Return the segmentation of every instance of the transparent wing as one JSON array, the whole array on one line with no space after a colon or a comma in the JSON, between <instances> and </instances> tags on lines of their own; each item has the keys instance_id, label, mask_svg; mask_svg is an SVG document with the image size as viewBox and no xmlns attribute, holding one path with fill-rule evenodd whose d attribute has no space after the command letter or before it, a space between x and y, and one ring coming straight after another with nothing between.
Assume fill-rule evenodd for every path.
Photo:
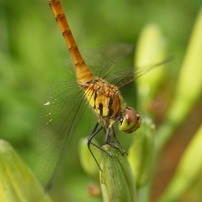
<instances>
[{"instance_id":1,"label":"transparent wing","mask_svg":"<svg viewBox=\"0 0 202 202\"><path fill-rule=\"evenodd\" d=\"M126 43L116 43L118 44L113 44L99 47L95 49L80 50L82 56L87 65L89 66L94 75L98 77L105 78L106 74L107 76L116 64L117 65L119 61L121 61L128 56L132 52L134 48L133 45ZM70 54L67 60L67 65L70 66L69 70L72 74L74 71L73 64Z\"/></svg>"},{"instance_id":2,"label":"transparent wing","mask_svg":"<svg viewBox=\"0 0 202 202\"><path fill-rule=\"evenodd\" d=\"M40 179L47 189L50 187L53 182L56 172L58 169L64 156L63 154L68 152L64 152L68 147L68 143L70 142L72 135L85 109L86 103L83 92L76 83L70 82L62 82L52 87L47 94L40 117L36 143L36 172Z\"/></svg>"},{"instance_id":3,"label":"transparent wing","mask_svg":"<svg viewBox=\"0 0 202 202\"><path fill-rule=\"evenodd\" d=\"M76 83L70 82L62 82L55 85L47 92L46 98L44 102L40 117L37 135L36 148L36 172L40 179L47 189L51 186L55 177L57 171L63 159L65 151L68 147L68 143L69 143L77 125L85 109L86 104L87 104L84 98L84 93L79 87ZM107 75L114 65L119 61L126 57L133 50L131 45L122 43L122 44L111 45L99 48L95 51L94 50L85 52L85 58L87 58L88 64L93 66L92 70L95 74L97 76L103 77ZM91 61L90 58L94 58Z\"/></svg>"},{"instance_id":4,"label":"transparent wing","mask_svg":"<svg viewBox=\"0 0 202 202\"><path fill-rule=\"evenodd\" d=\"M106 76L117 63L127 57L133 51L133 47L131 44L123 43L117 43L119 44L114 44L101 47L97 48L94 50L89 50L81 51L83 57L87 64L88 65L92 68L91 69L95 76L102 77L100 78L105 78Z\"/></svg>"},{"instance_id":5,"label":"transparent wing","mask_svg":"<svg viewBox=\"0 0 202 202\"><path fill-rule=\"evenodd\" d=\"M107 75L105 79L109 82L119 87L119 88L122 87L127 84L134 81L135 80L140 77L152 70L171 61L173 58L174 57L170 57L159 63L149 66L142 68L138 68L135 72L134 68L122 70L123 71L115 72L117 73Z\"/></svg>"}]
</instances>

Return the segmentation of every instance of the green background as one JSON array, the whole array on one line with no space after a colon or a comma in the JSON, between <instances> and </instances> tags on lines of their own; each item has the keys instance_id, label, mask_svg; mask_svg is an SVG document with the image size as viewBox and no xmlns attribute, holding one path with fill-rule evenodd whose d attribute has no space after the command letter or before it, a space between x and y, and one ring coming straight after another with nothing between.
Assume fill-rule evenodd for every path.
<instances>
[{"instance_id":1,"label":"green background","mask_svg":"<svg viewBox=\"0 0 202 202\"><path fill-rule=\"evenodd\" d=\"M67 80L75 80L73 74L68 71L69 61L68 63L69 54L61 34L50 9L47 1L37 0L33 1L29 0L10 1L4 0L0 0L0 138L8 140L15 148L24 160L33 168L35 140L38 116L45 92L55 82ZM173 1L159 0L152 1L146 0L108 0L98 1L90 0L86 1L76 0L73 1L65 0L62 3L73 33L78 44L81 49L95 48L99 46L121 42L126 42L135 45L142 28L149 23L156 23L161 29L167 40L169 55L174 55L175 57L173 68L170 72L171 81L166 84L171 86L171 96L174 89L173 81L176 78L186 50L193 25L202 3L201 0L192 1L186 0ZM76 145L69 150L71 154L61 172L56 184L53 189L52 194L56 201L67 201L65 198L69 199L68 201L79 201L79 192L81 197L86 196L85 188L90 179L83 173L79 163ZM89 133L85 132L87 123L83 122L79 126L87 137ZM193 131L196 124L194 118L193 122ZM126 100L133 99L126 96ZM93 198L92 201L101 201ZM77 143L74 139L72 145Z\"/></svg>"}]
</instances>

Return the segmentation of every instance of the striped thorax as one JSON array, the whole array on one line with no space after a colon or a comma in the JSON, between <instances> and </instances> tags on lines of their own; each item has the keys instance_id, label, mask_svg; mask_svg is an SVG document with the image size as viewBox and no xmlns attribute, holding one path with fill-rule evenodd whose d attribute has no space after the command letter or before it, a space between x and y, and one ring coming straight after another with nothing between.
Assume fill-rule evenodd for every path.
<instances>
[{"instance_id":1,"label":"striped thorax","mask_svg":"<svg viewBox=\"0 0 202 202\"><path fill-rule=\"evenodd\" d=\"M136 129L140 127L141 123L141 119L140 115L136 112L136 110L130 107L126 107L123 101L122 95L121 94L117 86L113 85L112 85L106 81L98 77L95 77L92 81L87 84L83 85L79 84L83 89L85 91L85 95L88 102L95 112L104 123L107 123L111 125L115 122L119 122L119 130L125 133L130 133L136 130Z\"/></svg>"},{"instance_id":2,"label":"striped thorax","mask_svg":"<svg viewBox=\"0 0 202 202\"><path fill-rule=\"evenodd\" d=\"M118 89L118 87L110 84L106 81L100 78L96 77L89 83L89 84L82 88L85 90L85 95L91 107L93 108L97 115L104 119L112 119L118 121L119 118L122 112L123 106L123 100L120 92Z\"/></svg>"}]
</instances>

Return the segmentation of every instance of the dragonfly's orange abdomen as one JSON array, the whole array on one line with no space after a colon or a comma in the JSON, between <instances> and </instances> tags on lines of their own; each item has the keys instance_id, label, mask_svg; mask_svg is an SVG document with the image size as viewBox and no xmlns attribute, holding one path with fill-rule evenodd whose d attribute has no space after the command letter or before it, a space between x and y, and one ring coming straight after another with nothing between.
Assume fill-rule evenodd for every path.
<instances>
[{"instance_id":1,"label":"dragonfly's orange abdomen","mask_svg":"<svg viewBox=\"0 0 202 202\"><path fill-rule=\"evenodd\" d=\"M60 0L49 0L49 4L62 32L63 36L65 40L71 55L75 68L77 79L78 83L82 84L87 83L91 81L93 77L92 73L86 64L81 55L73 36L71 30L67 21L63 10L61 6Z\"/></svg>"},{"instance_id":2,"label":"dragonfly's orange abdomen","mask_svg":"<svg viewBox=\"0 0 202 202\"><path fill-rule=\"evenodd\" d=\"M84 90L85 90L85 95L89 103L94 109L96 113L97 114L103 118L112 119L117 119L119 116L122 110L123 106L122 101L122 97L120 92L116 86L110 84L104 80L96 77L92 81Z\"/></svg>"}]
</instances>

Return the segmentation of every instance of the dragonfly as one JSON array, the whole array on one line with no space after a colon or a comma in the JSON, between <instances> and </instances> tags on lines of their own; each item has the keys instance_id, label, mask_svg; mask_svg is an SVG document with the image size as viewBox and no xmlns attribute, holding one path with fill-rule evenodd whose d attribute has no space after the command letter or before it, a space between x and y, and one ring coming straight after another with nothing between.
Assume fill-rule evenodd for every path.
<instances>
[{"instance_id":1,"label":"dragonfly","mask_svg":"<svg viewBox=\"0 0 202 202\"><path fill-rule=\"evenodd\" d=\"M77 82L63 82L53 87L47 94L43 107L41 118L39 122L39 132L37 134L36 150L37 154L37 172L42 173L41 179L45 186L45 190L49 190L53 183L55 176L64 157L64 155L75 131L76 127L78 127L81 116L89 105L91 107L98 120L87 142L88 148L100 169L99 165L91 149L92 145L105 152L106 152L103 148L94 143L93 139L100 131L104 131L105 135L105 143L118 149L122 155L127 154L117 139L114 127L115 122L119 124L119 130L124 133L132 133L140 127L142 119L140 114L133 108L126 105L119 89L121 87L133 81L157 66L165 63L165 61L148 68L135 72L133 70L121 71L111 76L113 84L107 81L108 75L113 66L112 64L118 60L119 56L124 57L131 51L129 46L123 44L118 46L119 50L115 51L111 54L109 65L105 65L105 68L99 70L101 76L96 76L87 65L80 52L73 36L61 4L60 0L48 0L50 7L59 26L73 61Z\"/></svg>"}]
</instances>

